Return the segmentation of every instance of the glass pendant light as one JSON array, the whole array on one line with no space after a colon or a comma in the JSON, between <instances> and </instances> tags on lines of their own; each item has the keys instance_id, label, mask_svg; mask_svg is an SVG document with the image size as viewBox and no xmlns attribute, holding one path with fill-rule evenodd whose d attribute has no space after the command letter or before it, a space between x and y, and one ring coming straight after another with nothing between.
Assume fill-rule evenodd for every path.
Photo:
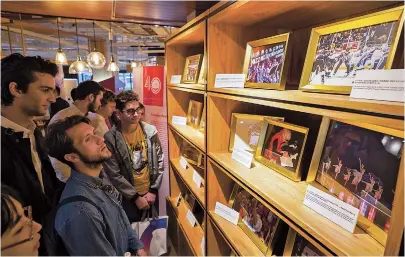
<instances>
[{"instance_id":1,"label":"glass pendant light","mask_svg":"<svg viewBox=\"0 0 405 257\"><path fill-rule=\"evenodd\" d=\"M142 57L143 59L142 53L142 49L140 45L138 47L138 52L139 52L141 57L141 61L139 62L138 67L142 67L143 65Z\"/></svg>"},{"instance_id":2,"label":"glass pendant light","mask_svg":"<svg viewBox=\"0 0 405 257\"><path fill-rule=\"evenodd\" d=\"M56 64L60 65L64 65L68 64L67 62L67 58L65 54L62 50L60 41L59 26L59 18L57 18L57 28L58 36L59 46L58 50L56 54L55 61Z\"/></svg>"},{"instance_id":3,"label":"glass pendant light","mask_svg":"<svg viewBox=\"0 0 405 257\"><path fill-rule=\"evenodd\" d=\"M114 73L118 73L119 72L119 68L115 61L113 53L113 49L112 45L113 37L111 26L111 21L110 23L110 54L111 52L110 62L107 68L107 71L110 71Z\"/></svg>"},{"instance_id":4,"label":"glass pendant light","mask_svg":"<svg viewBox=\"0 0 405 257\"><path fill-rule=\"evenodd\" d=\"M87 63L82 61L79 50L78 30L77 24L77 22L75 18L77 42L76 40L78 53L77 60L69 66L69 74L88 73L92 73L92 69L90 67Z\"/></svg>"},{"instance_id":5,"label":"glass pendant light","mask_svg":"<svg viewBox=\"0 0 405 257\"><path fill-rule=\"evenodd\" d=\"M87 62L91 68L96 69L101 69L105 66L106 62L106 59L104 55L100 52L96 51L96 46L95 27L95 23L93 20L93 27L94 45L94 49L92 52L87 55Z\"/></svg>"},{"instance_id":6,"label":"glass pendant light","mask_svg":"<svg viewBox=\"0 0 405 257\"><path fill-rule=\"evenodd\" d=\"M133 55L133 59L131 63L131 68L133 69L137 67L138 66L136 61L135 60L134 48L132 48Z\"/></svg>"}]
</instances>

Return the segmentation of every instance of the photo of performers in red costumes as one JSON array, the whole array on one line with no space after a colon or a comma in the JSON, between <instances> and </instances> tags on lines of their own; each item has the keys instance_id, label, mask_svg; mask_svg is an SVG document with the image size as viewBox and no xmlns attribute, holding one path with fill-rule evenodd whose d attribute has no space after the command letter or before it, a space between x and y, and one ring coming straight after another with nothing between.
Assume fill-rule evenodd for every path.
<instances>
[{"instance_id":1,"label":"photo of performers in red costumes","mask_svg":"<svg viewBox=\"0 0 405 257\"><path fill-rule=\"evenodd\" d=\"M396 185L403 147L403 138L400 138L337 121L332 121L330 125L318 170L316 180L333 194L343 201L352 205L360 210L360 215L365 217L384 231L388 231L390 224L390 220Z\"/></svg>"}]
</instances>

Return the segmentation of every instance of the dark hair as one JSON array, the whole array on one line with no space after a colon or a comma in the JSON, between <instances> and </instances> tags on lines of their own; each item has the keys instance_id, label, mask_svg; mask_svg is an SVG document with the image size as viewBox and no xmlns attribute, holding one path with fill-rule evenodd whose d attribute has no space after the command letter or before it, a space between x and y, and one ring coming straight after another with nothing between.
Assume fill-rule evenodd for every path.
<instances>
[{"instance_id":1,"label":"dark hair","mask_svg":"<svg viewBox=\"0 0 405 257\"><path fill-rule=\"evenodd\" d=\"M75 95L77 100L83 100L88 96L92 94L96 96L97 95L101 92L103 92L106 90L100 84L96 82L91 80L80 82L77 88L76 93Z\"/></svg>"},{"instance_id":2,"label":"dark hair","mask_svg":"<svg viewBox=\"0 0 405 257\"><path fill-rule=\"evenodd\" d=\"M16 191L10 187L2 184L1 187L1 235L2 235L9 229L13 227L19 222L19 218L17 214L17 209L11 198L13 198L21 203L22 203L21 199Z\"/></svg>"},{"instance_id":3,"label":"dark hair","mask_svg":"<svg viewBox=\"0 0 405 257\"><path fill-rule=\"evenodd\" d=\"M58 66L55 64L45 60L38 56L24 56L18 53L15 53L1 59L1 97L2 105L7 106L12 105L14 98L9 89L9 84L14 81L17 85L17 88L24 93L26 93L28 89L28 85L38 80L34 74L36 72L41 73L45 73L55 77L58 72Z\"/></svg>"},{"instance_id":4,"label":"dark hair","mask_svg":"<svg viewBox=\"0 0 405 257\"><path fill-rule=\"evenodd\" d=\"M77 97L76 96L77 88L73 88L70 93L71 95L72 100L75 101L76 101Z\"/></svg>"},{"instance_id":5,"label":"dark hair","mask_svg":"<svg viewBox=\"0 0 405 257\"><path fill-rule=\"evenodd\" d=\"M130 90L126 90L119 93L116 97L116 108L122 112L128 102L130 102L139 101L139 97L138 94Z\"/></svg>"},{"instance_id":6,"label":"dark hair","mask_svg":"<svg viewBox=\"0 0 405 257\"><path fill-rule=\"evenodd\" d=\"M58 97L60 94L60 90L59 86L56 86L55 89L57 93Z\"/></svg>"},{"instance_id":7,"label":"dark hair","mask_svg":"<svg viewBox=\"0 0 405 257\"><path fill-rule=\"evenodd\" d=\"M73 145L73 139L67 135L67 130L81 123L85 123L90 124L90 120L86 117L79 115L74 115L72 116L58 121L52 124L47 127L46 138L46 144L48 148L49 155L54 158L68 165L72 168L74 168L72 163L64 159L64 155L72 153L77 152L76 148Z\"/></svg>"},{"instance_id":8,"label":"dark hair","mask_svg":"<svg viewBox=\"0 0 405 257\"><path fill-rule=\"evenodd\" d=\"M110 90L106 90L103 95L103 97L101 101L101 106L105 106L106 105L110 102L115 102L116 97L114 93Z\"/></svg>"},{"instance_id":9,"label":"dark hair","mask_svg":"<svg viewBox=\"0 0 405 257\"><path fill-rule=\"evenodd\" d=\"M139 107L137 108L141 109L145 109L145 106L141 103L139 103Z\"/></svg>"}]
</instances>

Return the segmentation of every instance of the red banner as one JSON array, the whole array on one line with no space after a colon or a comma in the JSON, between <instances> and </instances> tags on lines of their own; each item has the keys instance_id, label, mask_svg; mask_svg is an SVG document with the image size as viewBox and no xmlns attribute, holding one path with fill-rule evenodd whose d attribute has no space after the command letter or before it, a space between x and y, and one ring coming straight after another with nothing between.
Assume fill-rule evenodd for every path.
<instances>
[{"instance_id":1,"label":"red banner","mask_svg":"<svg viewBox=\"0 0 405 257\"><path fill-rule=\"evenodd\" d=\"M143 68L143 104L153 106L163 106L163 102L164 94L163 90L164 76L164 66L147 66Z\"/></svg>"}]
</instances>

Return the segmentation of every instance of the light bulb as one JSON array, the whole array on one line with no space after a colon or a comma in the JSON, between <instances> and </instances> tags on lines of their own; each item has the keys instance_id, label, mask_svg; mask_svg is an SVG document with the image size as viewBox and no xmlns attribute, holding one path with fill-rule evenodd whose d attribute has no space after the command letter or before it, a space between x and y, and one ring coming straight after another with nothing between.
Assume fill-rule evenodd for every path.
<instances>
[{"instance_id":1,"label":"light bulb","mask_svg":"<svg viewBox=\"0 0 405 257\"><path fill-rule=\"evenodd\" d=\"M55 61L56 64L66 65L67 63L67 59L66 54L61 50L63 49L59 48L56 54Z\"/></svg>"},{"instance_id":2,"label":"light bulb","mask_svg":"<svg viewBox=\"0 0 405 257\"><path fill-rule=\"evenodd\" d=\"M110 62L107 68L107 71L115 72L119 72L120 71L118 66L114 60L114 58L115 57L111 56Z\"/></svg>"},{"instance_id":3,"label":"light bulb","mask_svg":"<svg viewBox=\"0 0 405 257\"><path fill-rule=\"evenodd\" d=\"M87 62L91 68L96 69L101 69L105 66L106 62L106 59L102 53L95 51L93 51L87 55Z\"/></svg>"},{"instance_id":4,"label":"light bulb","mask_svg":"<svg viewBox=\"0 0 405 257\"><path fill-rule=\"evenodd\" d=\"M80 55L78 55L77 58L77 60L69 66L69 74L87 73L92 73L92 69L91 68L87 63L82 61Z\"/></svg>"}]
</instances>

